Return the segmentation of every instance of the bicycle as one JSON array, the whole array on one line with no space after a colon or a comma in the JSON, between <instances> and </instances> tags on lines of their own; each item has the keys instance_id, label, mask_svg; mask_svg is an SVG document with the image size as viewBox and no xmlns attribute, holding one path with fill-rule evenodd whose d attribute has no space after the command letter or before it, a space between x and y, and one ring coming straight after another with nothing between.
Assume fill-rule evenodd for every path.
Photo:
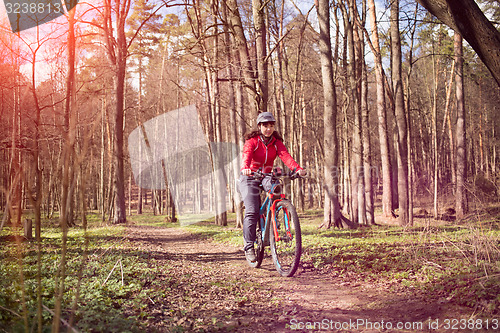
<instances>
[{"instance_id":1,"label":"bicycle","mask_svg":"<svg viewBox=\"0 0 500 333\"><path fill-rule=\"evenodd\" d=\"M298 216L295 208L290 201L286 198L284 193L278 193L283 184L281 178L286 177L292 179L301 178L294 170L283 176L280 169L276 169L270 173L263 173L259 171L253 172L251 176L255 179L262 179L265 177L271 177L271 187L269 191L266 191L266 197L260 208L259 221L257 224L255 251L257 260L254 262L247 261L251 267L258 268L261 266L264 256L264 247L270 246L272 258L277 271L284 277L290 277L294 275L298 267L302 251L301 229Z\"/></svg>"}]
</instances>

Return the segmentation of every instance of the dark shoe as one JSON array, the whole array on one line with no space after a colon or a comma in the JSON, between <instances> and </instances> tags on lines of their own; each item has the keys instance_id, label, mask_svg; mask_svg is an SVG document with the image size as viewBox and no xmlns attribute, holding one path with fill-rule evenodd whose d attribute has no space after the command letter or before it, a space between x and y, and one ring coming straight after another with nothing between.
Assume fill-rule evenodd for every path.
<instances>
[{"instance_id":1,"label":"dark shoe","mask_svg":"<svg viewBox=\"0 0 500 333\"><path fill-rule=\"evenodd\" d=\"M257 260L254 248L250 248L245 251L245 256L247 261L254 262Z\"/></svg>"}]
</instances>

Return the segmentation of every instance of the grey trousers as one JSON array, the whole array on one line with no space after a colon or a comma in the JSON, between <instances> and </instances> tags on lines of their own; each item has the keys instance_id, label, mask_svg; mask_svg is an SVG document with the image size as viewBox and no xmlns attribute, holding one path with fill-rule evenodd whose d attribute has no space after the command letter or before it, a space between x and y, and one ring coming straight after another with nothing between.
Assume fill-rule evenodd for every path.
<instances>
[{"instance_id":1,"label":"grey trousers","mask_svg":"<svg viewBox=\"0 0 500 333\"><path fill-rule=\"evenodd\" d=\"M245 243L244 249L245 251L253 247L256 239L256 227L259 220L259 215L261 202L260 195L261 190L259 186L262 182L262 186L266 191L270 189L272 185L270 177L266 177L260 181L247 176L241 175L239 181L239 188L245 207L245 213L243 223L243 236Z\"/></svg>"}]
</instances>

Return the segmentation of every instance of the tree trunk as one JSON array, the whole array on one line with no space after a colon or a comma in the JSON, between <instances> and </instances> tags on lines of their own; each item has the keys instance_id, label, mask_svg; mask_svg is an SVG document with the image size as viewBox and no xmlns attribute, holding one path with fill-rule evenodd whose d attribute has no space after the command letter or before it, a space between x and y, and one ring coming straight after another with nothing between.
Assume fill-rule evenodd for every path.
<instances>
[{"instance_id":1,"label":"tree trunk","mask_svg":"<svg viewBox=\"0 0 500 333\"><path fill-rule=\"evenodd\" d=\"M439 80L439 64L434 54L432 56L433 79L432 100L432 146L434 166L433 169L433 204L434 218L438 219L439 212L438 199L439 173L439 159L438 144L437 121L437 99Z\"/></svg>"},{"instance_id":2,"label":"tree trunk","mask_svg":"<svg viewBox=\"0 0 500 333\"><path fill-rule=\"evenodd\" d=\"M113 223L126 223L125 189L123 139L124 126L124 109L127 49L128 47L125 31L125 26L131 3L130 0L116 0L115 4L115 8L111 9L111 0L106 0L104 8L104 31L107 53L110 64L113 66L115 76L114 80L115 88L115 109L114 148L115 168L114 183L115 197L113 211ZM114 21L116 24L116 30L112 26Z\"/></svg>"},{"instance_id":3,"label":"tree trunk","mask_svg":"<svg viewBox=\"0 0 500 333\"><path fill-rule=\"evenodd\" d=\"M101 212L102 221L105 222L105 204L106 200L105 189L104 164L105 156L105 131L106 127L105 124L107 119L106 112L106 102L105 94L102 98L101 107L101 143L100 166L100 174L99 199L100 197L99 209Z\"/></svg>"},{"instance_id":4,"label":"tree trunk","mask_svg":"<svg viewBox=\"0 0 500 333\"><path fill-rule=\"evenodd\" d=\"M123 140L124 108L124 98L126 66L126 44L124 28L124 22L120 22L117 32L118 36L117 40L118 44L118 48L115 85L116 93L115 123L114 134L114 153L116 166L115 167L115 198L114 217L113 221L115 224L120 223L126 223L125 190L124 163Z\"/></svg>"},{"instance_id":5,"label":"tree trunk","mask_svg":"<svg viewBox=\"0 0 500 333\"><path fill-rule=\"evenodd\" d=\"M375 224L375 214L374 191L373 184L372 161L372 154L369 119L368 94L368 78L366 64L364 60L362 63L361 92L361 115L362 119L361 122L363 146L363 163L365 195L365 206L367 223L372 225Z\"/></svg>"},{"instance_id":6,"label":"tree trunk","mask_svg":"<svg viewBox=\"0 0 500 333\"><path fill-rule=\"evenodd\" d=\"M377 112L378 116L378 127L380 147L380 151L382 170L382 182L383 186L382 201L383 217L394 217L394 211L392 201L393 194L392 165L390 155L390 149L387 124L387 115L385 95L386 95L384 82L385 82L382 64L380 47L376 15L376 10L374 0L368 0L369 13L370 17L372 36L372 43L376 57L375 58L376 99Z\"/></svg>"},{"instance_id":7,"label":"tree trunk","mask_svg":"<svg viewBox=\"0 0 500 333\"><path fill-rule=\"evenodd\" d=\"M409 193L409 206L408 208L410 213L409 216L409 224L413 226L414 219L413 212L414 204L413 200L414 188L414 176L415 172L414 167L414 156L412 148L413 137L412 134L412 121L410 112L408 112L408 117L407 121L408 125L408 171L409 185L408 189ZM410 31L410 42L409 51L407 57L407 63L409 64L407 72L407 77L406 106L406 110L410 110L410 103L412 92L410 84L410 78L412 73L413 65L413 57L415 38L415 34L417 26L417 20L419 4L415 4L414 17L414 23Z\"/></svg>"},{"instance_id":8,"label":"tree trunk","mask_svg":"<svg viewBox=\"0 0 500 333\"><path fill-rule=\"evenodd\" d=\"M398 138L397 142L398 172L398 190L399 212L399 224L403 226L407 226L409 219L409 213L408 208L409 204L408 181L408 157L407 134L407 121L404 100L404 96L402 80L402 64L401 45L399 25L399 0L395 0L391 2L391 45L392 67L392 83L394 95L394 104Z\"/></svg>"},{"instance_id":9,"label":"tree trunk","mask_svg":"<svg viewBox=\"0 0 500 333\"><path fill-rule=\"evenodd\" d=\"M324 174L325 202L324 216L325 218L321 227L329 228L335 225L353 228L354 224L342 216L338 199L339 176L338 159L339 148L336 130L336 122L337 104L335 86L333 79L333 74L332 55L330 37L330 25L329 0L317 0L316 5L320 30L319 48L322 73L324 104Z\"/></svg>"},{"instance_id":10,"label":"tree trunk","mask_svg":"<svg viewBox=\"0 0 500 333\"><path fill-rule=\"evenodd\" d=\"M358 87L359 78L358 74L357 63L359 54L357 51L357 42L354 30L353 20L355 15L353 6L351 1L349 1L349 13L344 6L341 6L344 17L345 27L345 32L347 39L347 46L349 57L347 64L347 76L346 85L348 89L350 104L354 118L351 132L352 138L352 159L347 159L350 161L351 183L350 211L350 215L352 222L357 224L367 219L362 216L365 209L364 204L364 178L360 177L360 170L362 163L362 152L360 110Z\"/></svg>"},{"instance_id":11,"label":"tree trunk","mask_svg":"<svg viewBox=\"0 0 500 333\"><path fill-rule=\"evenodd\" d=\"M353 141L355 165L355 172L357 179L357 184L356 191L358 206L358 212L357 223L367 225L366 210L365 185L363 167L363 163L364 159L363 152L364 147L362 125L361 94L362 89L361 84L363 79L362 77L364 58L363 48L361 44L359 27L353 24L352 37L352 53L351 58L353 74L351 84L353 90L354 122ZM350 1L350 8L351 16L353 23L357 19L358 11L354 1Z\"/></svg>"},{"instance_id":12,"label":"tree trunk","mask_svg":"<svg viewBox=\"0 0 500 333\"><path fill-rule=\"evenodd\" d=\"M235 87L236 109L236 121L239 135L237 143L238 143L240 153L243 149L244 144L243 139L243 135L246 131L246 123L244 117L243 87L241 82L237 82ZM241 228L243 227L243 204L244 203L240 202L241 208L241 212L240 221L237 220L236 227ZM242 165L238 165L238 174L241 166ZM234 54L235 58L237 57L237 54ZM240 156L237 158L240 159Z\"/></svg>"},{"instance_id":13,"label":"tree trunk","mask_svg":"<svg viewBox=\"0 0 500 333\"><path fill-rule=\"evenodd\" d=\"M266 39L267 35L267 30L265 24L266 3L261 0L252 0L253 20L255 29L257 66L257 71L256 90L258 98L258 112L267 112L268 106L268 80Z\"/></svg>"},{"instance_id":14,"label":"tree trunk","mask_svg":"<svg viewBox=\"0 0 500 333\"><path fill-rule=\"evenodd\" d=\"M68 16L69 27L67 40L68 44L68 58L67 62L68 66L68 72L66 80L65 120L66 130L64 137L65 140L63 158L61 203L60 216L59 220L63 235L62 238L61 261L59 265L58 272L56 279L54 313L52 325L52 332L58 333L60 329L60 320L62 309L63 296L65 287L66 263L66 245L68 228L69 222L67 213L70 209L72 202L70 194L72 166L76 133L76 120L74 114L76 107L75 64L75 43L74 18L75 10L71 10Z\"/></svg>"},{"instance_id":15,"label":"tree trunk","mask_svg":"<svg viewBox=\"0 0 500 333\"><path fill-rule=\"evenodd\" d=\"M222 157L223 153L221 151L217 151L215 169L217 199L216 222L218 225L225 226L227 225L227 187L228 177ZM214 112L215 110L214 124L216 132L216 142L223 142L222 130L221 107L221 100L219 82L219 76L218 63L215 64L214 81ZM212 1L212 13L215 20L214 29L214 60L219 62L219 33L217 25L218 21L218 10L217 5L218 1Z\"/></svg>"},{"instance_id":16,"label":"tree trunk","mask_svg":"<svg viewBox=\"0 0 500 333\"><path fill-rule=\"evenodd\" d=\"M233 165L233 172L235 188L233 200L236 216L236 225L239 226L243 224L243 208L241 195L237 187L236 181L239 179L241 161L239 151L238 153L239 143L242 137L238 133L237 115L235 91L234 83L232 79L234 74L231 66L234 64L231 47L231 41L229 31L226 24L224 27L224 36L226 48L225 48L228 65L227 70L227 74L230 79L229 83L229 96L230 128L231 141L233 144L233 156L237 156ZM223 19L227 21L227 6L224 0L221 4L222 6L222 11Z\"/></svg>"},{"instance_id":17,"label":"tree trunk","mask_svg":"<svg viewBox=\"0 0 500 333\"><path fill-rule=\"evenodd\" d=\"M228 19L230 28L234 37L234 41L238 50L243 79L248 95L250 103L252 103L252 117L250 118L256 119L258 114L260 102L259 100L260 96L257 92L256 88L254 72L250 57L244 30L236 0L226 0L228 11Z\"/></svg>"},{"instance_id":18,"label":"tree trunk","mask_svg":"<svg viewBox=\"0 0 500 333\"><path fill-rule=\"evenodd\" d=\"M454 41L454 45L456 68L456 88L457 110L456 141L456 207L456 214L457 220L462 219L467 212L467 199L465 185L467 174L466 140L465 111L464 91L463 68L464 59L463 58L463 53L462 38L459 33L455 33Z\"/></svg>"}]
</instances>

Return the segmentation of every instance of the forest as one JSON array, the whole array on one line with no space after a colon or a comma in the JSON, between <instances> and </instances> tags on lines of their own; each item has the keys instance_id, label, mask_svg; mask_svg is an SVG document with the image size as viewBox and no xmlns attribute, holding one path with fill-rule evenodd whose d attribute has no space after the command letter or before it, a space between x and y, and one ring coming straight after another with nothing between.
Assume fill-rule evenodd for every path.
<instances>
[{"instance_id":1,"label":"forest","mask_svg":"<svg viewBox=\"0 0 500 333\"><path fill-rule=\"evenodd\" d=\"M257 112L270 111L279 119L277 127L293 157L309 171L309 178L291 189L294 202L302 210L306 207L324 207L326 226L373 224L376 203L381 201L383 217L398 217L400 225L410 225L416 211L438 217L455 210L459 220L482 203L498 197L498 123L499 87L475 52L454 33L417 3L333 2L325 15L330 30L320 33L315 5L267 2L256 12L257 3L215 2L115 2L90 8L83 3L67 17L16 34L7 32L2 35L2 59L1 138L2 145L0 206L3 226L17 209L34 209L36 226L43 216L63 215L67 225L73 225L85 210L98 210L103 219L122 224L130 214L140 214L145 205L175 221L175 205L168 184L161 189L138 187L133 174L126 141L133 130L156 117L189 105L195 105L207 142L231 142L242 147L244 133L254 129ZM233 185L215 209L217 223L226 224L225 209L241 211L238 194ZM239 160L221 176L231 185L238 177ZM481 4L494 23L499 11L496 2ZM330 86L324 84L324 61L332 62ZM328 33L327 60L322 60L322 33ZM175 195L186 195L181 188Z\"/></svg>"},{"instance_id":2,"label":"forest","mask_svg":"<svg viewBox=\"0 0 500 333\"><path fill-rule=\"evenodd\" d=\"M157 221L186 224L209 220L213 225L241 228L244 209L237 188L245 133L255 130L257 114L269 111L277 118L276 127L291 155L308 171L308 176L284 187L300 214L314 211L321 215L317 228L354 230L391 224L406 228L447 223L460 226L484 216L498 226L500 215L500 168L498 150L500 143L500 7L497 0L464 1L459 7L454 1L364 0L315 1L273 0L101 0L90 3L82 0L71 10L52 21L20 31L2 15L0 42L0 233L17 232L31 238L31 222L35 230L34 239L41 243L45 227L60 230L63 245L70 229L87 229L90 215L98 225L123 225L143 214L151 214ZM446 13L438 9L454 7ZM498 252L498 239L493 246Z\"/></svg>"}]
</instances>

